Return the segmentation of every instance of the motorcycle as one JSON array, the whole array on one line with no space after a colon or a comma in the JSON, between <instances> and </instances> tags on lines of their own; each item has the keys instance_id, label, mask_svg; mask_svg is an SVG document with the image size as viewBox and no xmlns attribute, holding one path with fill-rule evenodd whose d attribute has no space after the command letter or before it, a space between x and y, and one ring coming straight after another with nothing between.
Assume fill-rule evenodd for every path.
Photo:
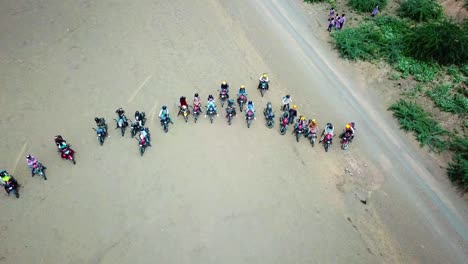
<instances>
[{"instance_id":1,"label":"motorcycle","mask_svg":"<svg viewBox=\"0 0 468 264\"><path fill-rule=\"evenodd\" d=\"M169 132L168 131L169 122L169 118L167 117L163 119L161 119L160 123L161 121L161 126L162 126L165 133Z\"/></svg>"},{"instance_id":2,"label":"motorcycle","mask_svg":"<svg viewBox=\"0 0 468 264\"><path fill-rule=\"evenodd\" d=\"M226 110L227 113L226 114L228 120L228 124L230 125L232 124L232 120L234 116L234 109L230 107L229 106Z\"/></svg>"},{"instance_id":3,"label":"motorcycle","mask_svg":"<svg viewBox=\"0 0 468 264\"><path fill-rule=\"evenodd\" d=\"M265 82L260 81L259 83L259 87L258 87L260 90L261 96L263 97L266 91L269 87L268 88L268 84L269 83Z\"/></svg>"},{"instance_id":4,"label":"motorcycle","mask_svg":"<svg viewBox=\"0 0 468 264\"><path fill-rule=\"evenodd\" d=\"M139 143L139 148L140 154L142 157L148 145L148 141L147 143L146 138L140 139L142 138L138 139L137 139Z\"/></svg>"},{"instance_id":5,"label":"motorcycle","mask_svg":"<svg viewBox=\"0 0 468 264\"><path fill-rule=\"evenodd\" d=\"M74 155L75 151L70 148L70 144L63 149L57 151L61 154L61 158L67 160L71 160L74 165L76 164L75 157L74 159Z\"/></svg>"},{"instance_id":6,"label":"motorcycle","mask_svg":"<svg viewBox=\"0 0 468 264\"><path fill-rule=\"evenodd\" d=\"M310 140L310 142L312 146L313 147L314 147L316 139L317 139L317 133L314 129L314 131L310 131L307 135L307 136Z\"/></svg>"},{"instance_id":7,"label":"motorcycle","mask_svg":"<svg viewBox=\"0 0 468 264\"><path fill-rule=\"evenodd\" d=\"M264 115L266 119L266 126L271 129L272 128L274 127L274 113L272 116L269 112L268 114L266 107L264 110Z\"/></svg>"},{"instance_id":8,"label":"motorcycle","mask_svg":"<svg viewBox=\"0 0 468 264\"><path fill-rule=\"evenodd\" d=\"M341 147L343 150L347 150L349 147L349 146L351 135L349 132L345 132L347 133L342 137L341 142Z\"/></svg>"},{"instance_id":9,"label":"motorcycle","mask_svg":"<svg viewBox=\"0 0 468 264\"><path fill-rule=\"evenodd\" d=\"M199 114L200 110L198 105L194 105L193 108L193 115L194 121L196 124Z\"/></svg>"},{"instance_id":10,"label":"motorcycle","mask_svg":"<svg viewBox=\"0 0 468 264\"><path fill-rule=\"evenodd\" d=\"M225 102L226 101L228 97L227 92L226 90L222 89L220 92L219 96L220 98L221 107L223 107Z\"/></svg>"},{"instance_id":11,"label":"motorcycle","mask_svg":"<svg viewBox=\"0 0 468 264\"><path fill-rule=\"evenodd\" d=\"M16 180L12 177L10 176L4 183L4 187L8 195L13 194L18 200L19 196L19 192L18 191L19 185Z\"/></svg>"},{"instance_id":12,"label":"motorcycle","mask_svg":"<svg viewBox=\"0 0 468 264\"><path fill-rule=\"evenodd\" d=\"M252 122L252 121L254 118L254 114L252 110L248 109L247 112L246 117L247 127L250 128L250 126Z\"/></svg>"},{"instance_id":13,"label":"motorcycle","mask_svg":"<svg viewBox=\"0 0 468 264\"><path fill-rule=\"evenodd\" d=\"M282 117L280 117L280 133L281 135L285 135L287 130L288 124L289 126L289 122L288 118Z\"/></svg>"},{"instance_id":14,"label":"motorcycle","mask_svg":"<svg viewBox=\"0 0 468 264\"><path fill-rule=\"evenodd\" d=\"M299 142L299 139L302 134L303 134L304 130L303 125L301 124L299 124L295 129L296 141Z\"/></svg>"},{"instance_id":15,"label":"motorcycle","mask_svg":"<svg viewBox=\"0 0 468 264\"><path fill-rule=\"evenodd\" d=\"M207 114L208 116L209 114L210 122L213 123L214 115L216 115L216 110L215 112L214 108L210 107L209 109L208 107Z\"/></svg>"},{"instance_id":16,"label":"motorcycle","mask_svg":"<svg viewBox=\"0 0 468 264\"><path fill-rule=\"evenodd\" d=\"M47 180L47 178L44 171L46 169L41 163L37 162L32 165L33 169L33 174L37 174L43 178L45 180Z\"/></svg>"},{"instance_id":17,"label":"motorcycle","mask_svg":"<svg viewBox=\"0 0 468 264\"><path fill-rule=\"evenodd\" d=\"M187 124L188 118L188 114L189 116L190 112L188 108L189 107L184 108L186 109L182 108L180 110L184 118L184 120Z\"/></svg>"},{"instance_id":18,"label":"motorcycle","mask_svg":"<svg viewBox=\"0 0 468 264\"><path fill-rule=\"evenodd\" d=\"M241 94L238 98L237 100L239 107L241 113L243 111L243 107L244 105L247 101L247 97L245 95Z\"/></svg>"},{"instance_id":19,"label":"motorcycle","mask_svg":"<svg viewBox=\"0 0 468 264\"><path fill-rule=\"evenodd\" d=\"M114 119L116 122L117 128L120 128L122 137L124 136L126 127L128 126L128 122L126 117L124 116L126 115L121 115L123 116L119 116L118 119Z\"/></svg>"},{"instance_id":20,"label":"motorcycle","mask_svg":"<svg viewBox=\"0 0 468 264\"><path fill-rule=\"evenodd\" d=\"M107 136L107 131L102 127L98 127L97 129L95 128L92 129L95 130L97 134L97 138L100 145L102 146L104 142L104 140Z\"/></svg>"},{"instance_id":21,"label":"motorcycle","mask_svg":"<svg viewBox=\"0 0 468 264\"><path fill-rule=\"evenodd\" d=\"M328 152L329 149L332 143L332 138L333 136L329 133L327 133L324 138L323 142L324 146L326 152Z\"/></svg>"}]
</instances>

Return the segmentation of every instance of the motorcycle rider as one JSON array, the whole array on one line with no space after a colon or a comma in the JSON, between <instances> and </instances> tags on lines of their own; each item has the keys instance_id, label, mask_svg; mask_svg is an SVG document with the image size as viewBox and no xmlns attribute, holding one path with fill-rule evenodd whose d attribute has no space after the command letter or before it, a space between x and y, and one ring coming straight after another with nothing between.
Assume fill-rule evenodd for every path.
<instances>
[{"instance_id":1,"label":"motorcycle rider","mask_svg":"<svg viewBox=\"0 0 468 264\"><path fill-rule=\"evenodd\" d=\"M301 118L297 119L295 127L293 131L294 134L301 125L303 130L306 128L306 123L305 118L304 116L300 116L300 117Z\"/></svg>"},{"instance_id":2,"label":"motorcycle rider","mask_svg":"<svg viewBox=\"0 0 468 264\"><path fill-rule=\"evenodd\" d=\"M236 115L236 109L235 104L233 99L229 99L228 102L226 110L226 119L228 116L229 111L232 111L232 113L235 117Z\"/></svg>"},{"instance_id":3,"label":"motorcycle rider","mask_svg":"<svg viewBox=\"0 0 468 264\"><path fill-rule=\"evenodd\" d=\"M247 95L245 88L245 86L243 85L241 85L238 92L238 97L240 97L242 95L246 97Z\"/></svg>"},{"instance_id":4,"label":"motorcycle rider","mask_svg":"<svg viewBox=\"0 0 468 264\"><path fill-rule=\"evenodd\" d=\"M311 119L310 121L309 119L308 126L308 133L307 133L308 135L312 133L316 133L317 134L319 129L318 126L318 125L315 119Z\"/></svg>"},{"instance_id":5,"label":"motorcycle rider","mask_svg":"<svg viewBox=\"0 0 468 264\"><path fill-rule=\"evenodd\" d=\"M115 112L117 113L118 117L117 123L119 123L119 120L122 120L124 126L128 126L128 124L127 119L125 115L125 111L121 108L118 108ZM118 124L116 127L117 130L118 126Z\"/></svg>"},{"instance_id":6,"label":"motorcycle rider","mask_svg":"<svg viewBox=\"0 0 468 264\"><path fill-rule=\"evenodd\" d=\"M264 114L267 119L269 119L273 120L275 116L275 114L274 114L271 102L268 102L264 111Z\"/></svg>"},{"instance_id":7,"label":"motorcycle rider","mask_svg":"<svg viewBox=\"0 0 468 264\"><path fill-rule=\"evenodd\" d=\"M291 95L287 95L283 97L282 100L283 105L282 110L283 111L285 111L289 109L289 105L292 101L292 100L290 96Z\"/></svg>"},{"instance_id":8,"label":"motorcycle rider","mask_svg":"<svg viewBox=\"0 0 468 264\"><path fill-rule=\"evenodd\" d=\"M135 114L135 121L137 121L139 126L144 126L145 118L145 113L143 112L136 111Z\"/></svg>"},{"instance_id":9,"label":"motorcycle rider","mask_svg":"<svg viewBox=\"0 0 468 264\"><path fill-rule=\"evenodd\" d=\"M294 122L294 118L297 117L297 107L296 105L292 105L294 106L290 109L289 110L289 124L292 124Z\"/></svg>"},{"instance_id":10,"label":"motorcycle rider","mask_svg":"<svg viewBox=\"0 0 468 264\"><path fill-rule=\"evenodd\" d=\"M18 186L18 184L16 180L5 170L4 170L0 172L0 184L4 186L5 191L6 191L8 195L10 191L9 188L12 184L16 186Z\"/></svg>"},{"instance_id":11,"label":"motorcycle rider","mask_svg":"<svg viewBox=\"0 0 468 264\"><path fill-rule=\"evenodd\" d=\"M226 93L227 98L229 98L229 84L225 81L224 80L221 84L220 89L220 94L221 96L221 92L223 91L227 92Z\"/></svg>"},{"instance_id":12,"label":"motorcycle rider","mask_svg":"<svg viewBox=\"0 0 468 264\"><path fill-rule=\"evenodd\" d=\"M333 136L334 130L334 128L332 124L331 123L327 123L327 124L322 133L321 138L319 142L320 143L322 142L326 134L331 134L332 138L334 135Z\"/></svg>"},{"instance_id":13,"label":"motorcycle rider","mask_svg":"<svg viewBox=\"0 0 468 264\"><path fill-rule=\"evenodd\" d=\"M107 125L104 118L102 116L101 118L95 117L95 119L94 119L98 128L102 128L103 129L105 134L107 133Z\"/></svg>"},{"instance_id":14,"label":"motorcycle rider","mask_svg":"<svg viewBox=\"0 0 468 264\"><path fill-rule=\"evenodd\" d=\"M210 94L208 97L207 106L206 104L207 111L207 113L209 109L213 109L213 110L217 115L218 116L219 116L217 112L216 106L215 103L214 97ZM205 117L207 116L206 114Z\"/></svg>"},{"instance_id":15,"label":"motorcycle rider","mask_svg":"<svg viewBox=\"0 0 468 264\"><path fill-rule=\"evenodd\" d=\"M247 107L246 110L246 118L247 118L249 110L251 110L254 118L254 120L256 120L255 113L254 103L252 101L248 101Z\"/></svg>"},{"instance_id":16,"label":"motorcycle rider","mask_svg":"<svg viewBox=\"0 0 468 264\"><path fill-rule=\"evenodd\" d=\"M54 140L58 148L59 146L62 142L65 142L66 145L66 142L62 137L61 135L56 135L58 136L55 136Z\"/></svg>"},{"instance_id":17,"label":"motorcycle rider","mask_svg":"<svg viewBox=\"0 0 468 264\"><path fill-rule=\"evenodd\" d=\"M140 140L141 142L144 138L145 140L147 145L151 147L150 138L149 129L144 127L140 127L139 131L140 135L139 134L140 138Z\"/></svg>"},{"instance_id":18,"label":"motorcycle rider","mask_svg":"<svg viewBox=\"0 0 468 264\"><path fill-rule=\"evenodd\" d=\"M184 110L188 108L188 105L186 101L186 97L185 96L181 96L179 102L179 111L177 116L178 116L183 113ZM185 109L184 107L185 105Z\"/></svg>"},{"instance_id":19,"label":"motorcycle rider","mask_svg":"<svg viewBox=\"0 0 468 264\"><path fill-rule=\"evenodd\" d=\"M259 78L259 82L258 89L262 88L261 87L261 84L264 83L266 83L266 88L269 89L269 79L266 73L262 73L264 74Z\"/></svg>"},{"instance_id":20,"label":"motorcycle rider","mask_svg":"<svg viewBox=\"0 0 468 264\"><path fill-rule=\"evenodd\" d=\"M342 138L347 134L345 133L350 133L350 136L349 141L352 142L353 137L354 139L355 127L355 123L353 122L351 122L346 124L344 129L341 135L340 134L340 138Z\"/></svg>"},{"instance_id":21,"label":"motorcycle rider","mask_svg":"<svg viewBox=\"0 0 468 264\"><path fill-rule=\"evenodd\" d=\"M193 100L193 104L194 108L196 106L198 106L200 113L201 111L201 101L199 97L199 95L200 94L196 93L195 92Z\"/></svg>"},{"instance_id":22,"label":"motorcycle rider","mask_svg":"<svg viewBox=\"0 0 468 264\"><path fill-rule=\"evenodd\" d=\"M40 165L37 163L39 163L37 159L32 155L28 154L26 157L26 160L27 164L29 167L30 168L32 177L34 177L35 173L35 167L34 169L35 164L38 165ZM45 169L47 168L43 166L43 169Z\"/></svg>"},{"instance_id":23,"label":"motorcycle rider","mask_svg":"<svg viewBox=\"0 0 468 264\"><path fill-rule=\"evenodd\" d=\"M159 116L161 123L167 119L168 119L171 124L174 124L170 116L169 111L167 107L168 106L163 106L159 113Z\"/></svg>"}]
</instances>

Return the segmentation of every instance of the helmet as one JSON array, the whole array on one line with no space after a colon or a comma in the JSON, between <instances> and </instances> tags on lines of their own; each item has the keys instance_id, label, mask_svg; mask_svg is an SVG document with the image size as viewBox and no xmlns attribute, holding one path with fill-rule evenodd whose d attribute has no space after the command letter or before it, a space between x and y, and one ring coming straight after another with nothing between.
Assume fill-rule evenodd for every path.
<instances>
[{"instance_id":1,"label":"helmet","mask_svg":"<svg viewBox=\"0 0 468 264\"><path fill-rule=\"evenodd\" d=\"M99 122L99 118L97 117L96 116L94 120L96 121L94 122Z\"/></svg>"},{"instance_id":2,"label":"helmet","mask_svg":"<svg viewBox=\"0 0 468 264\"><path fill-rule=\"evenodd\" d=\"M233 99L229 99L228 102L229 104L233 104L234 102L234 100Z\"/></svg>"},{"instance_id":3,"label":"helmet","mask_svg":"<svg viewBox=\"0 0 468 264\"><path fill-rule=\"evenodd\" d=\"M194 96L197 97L200 95L197 93L196 92Z\"/></svg>"},{"instance_id":4,"label":"helmet","mask_svg":"<svg viewBox=\"0 0 468 264\"><path fill-rule=\"evenodd\" d=\"M252 101L248 101L248 104L252 104L253 102Z\"/></svg>"},{"instance_id":5,"label":"helmet","mask_svg":"<svg viewBox=\"0 0 468 264\"><path fill-rule=\"evenodd\" d=\"M289 94L285 96L287 97L285 98L288 98L289 100L290 96Z\"/></svg>"},{"instance_id":6,"label":"helmet","mask_svg":"<svg viewBox=\"0 0 468 264\"><path fill-rule=\"evenodd\" d=\"M28 160L31 159L31 155L29 153L26 157Z\"/></svg>"},{"instance_id":7,"label":"helmet","mask_svg":"<svg viewBox=\"0 0 468 264\"><path fill-rule=\"evenodd\" d=\"M186 99L186 97L185 96L181 96L180 99Z\"/></svg>"},{"instance_id":8,"label":"helmet","mask_svg":"<svg viewBox=\"0 0 468 264\"><path fill-rule=\"evenodd\" d=\"M141 126L139 129L139 131L144 131L145 129L145 128Z\"/></svg>"},{"instance_id":9,"label":"helmet","mask_svg":"<svg viewBox=\"0 0 468 264\"><path fill-rule=\"evenodd\" d=\"M272 108L271 102L268 102L267 104L267 108Z\"/></svg>"},{"instance_id":10,"label":"helmet","mask_svg":"<svg viewBox=\"0 0 468 264\"><path fill-rule=\"evenodd\" d=\"M352 128L351 127L350 124L346 124L345 128L348 129Z\"/></svg>"},{"instance_id":11,"label":"helmet","mask_svg":"<svg viewBox=\"0 0 468 264\"><path fill-rule=\"evenodd\" d=\"M227 83L228 82L224 81L223 80L222 85L226 85Z\"/></svg>"},{"instance_id":12,"label":"helmet","mask_svg":"<svg viewBox=\"0 0 468 264\"><path fill-rule=\"evenodd\" d=\"M165 110L168 108L165 106L163 106L162 109Z\"/></svg>"},{"instance_id":13,"label":"helmet","mask_svg":"<svg viewBox=\"0 0 468 264\"><path fill-rule=\"evenodd\" d=\"M303 117L302 115L300 118L301 121L304 121L305 119L304 115Z\"/></svg>"},{"instance_id":14,"label":"helmet","mask_svg":"<svg viewBox=\"0 0 468 264\"><path fill-rule=\"evenodd\" d=\"M185 110L187 107L186 105L183 105L182 108L183 109Z\"/></svg>"},{"instance_id":15,"label":"helmet","mask_svg":"<svg viewBox=\"0 0 468 264\"><path fill-rule=\"evenodd\" d=\"M141 112L137 111L135 112L135 116L140 115L140 113Z\"/></svg>"},{"instance_id":16,"label":"helmet","mask_svg":"<svg viewBox=\"0 0 468 264\"><path fill-rule=\"evenodd\" d=\"M314 119L313 118L311 122L314 124L316 124L316 120Z\"/></svg>"},{"instance_id":17,"label":"helmet","mask_svg":"<svg viewBox=\"0 0 468 264\"><path fill-rule=\"evenodd\" d=\"M296 110L297 108L297 106L295 105L293 105L293 109Z\"/></svg>"},{"instance_id":18,"label":"helmet","mask_svg":"<svg viewBox=\"0 0 468 264\"><path fill-rule=\"evenodd\" d=\"M7 171L6 170L2 170L1 172L0 170L0 176L4 176L7 175Z\"/></svg>"},{"instance_id":19,"label":"helmet","mask_svg":"<svg viewBox=\"0 0 468 264\"><path fill-rule=\"evenodd\" d=\"M245 86L243 85L240 86L241 89L245 89Z\"/></svg>"},{"instance_id":20,"label":"helmet","mask_svg":"<svg viewBox=\"0 0 468 264\"><path fill-rule=\"evenodd\" d=\"M286 112L284 112L283 115L283 117L288 117L288 113Z\"/></svg>"},{"instance_id":21,"label":"helmet","mask_svg":"<svg viewBox=\"0 0 468 264\"><path fill-rule=\"evenodd\" d=\"M213 95L211 94L210 93L208 97L210 98L213 98Z\"/></svg>"},{"instance_id":22,"label":"helmet","mask_svg":"<svg viewBox=\"0 0 468 264\"><path fill-rule=\"evenodd\" d=\"M267 78L267 74L265 72L263 75L263 78Z\"/></svg>"}]
</instances>

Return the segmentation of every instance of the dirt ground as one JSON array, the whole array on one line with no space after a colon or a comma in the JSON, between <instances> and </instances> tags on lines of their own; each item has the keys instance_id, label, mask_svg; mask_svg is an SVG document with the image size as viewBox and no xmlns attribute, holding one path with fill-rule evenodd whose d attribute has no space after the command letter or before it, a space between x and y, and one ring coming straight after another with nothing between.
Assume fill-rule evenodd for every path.
<instances>
[{"instance_id":1,"label":"dirt ground","mask_svg":"<svg viewBox=\"0 0 468 264\"><path fill-rule=\"evenodd\" d=\"M434 159L405 136L375 91L381 80L377 78L366 79L365 72L338 58L326 41L326 14L299 1L274 0L116 1L95 1L20 0L0 2L0 34L2 45L0 52L0 104L1 118L0 166L13 174L22 185L19 201L0 193L0 263L409 263L461 263L468 258L467 202L459 197ZM168 105L173 114L179 95L190 97L198 91L204 99L225 79L231 83L231 95L243 83L256 105L257 119L249 130L239 115L229 127L221 114L211 126L207 118L185 124L179 117L166 135L159 126L157 115L162 105ZM261 111L268 100L274 104L278 116L281 96L290 93L301 114L318 119L320 126L331 120L338 129L348 121L357 122L358 134L348 151L341 151L337 140L328 154L319 146L313 148L303 140L297 144L292 135L279 136L277 125L271 130L265 127ZM122 106L131 117L136 109L147 113L153 146L140 158L136 140L112 130L103 147L98 146L93 129L95 116L104 116L113 128L114 110ZM62 134L77 152L77 165L59 159L52 141L55 134ZM36 155L48 168L48 182L31 177L23 159L28 152ZM262 98L254 88L258 75L268 71L272 89Z\"/></svg>"}]
</instances>

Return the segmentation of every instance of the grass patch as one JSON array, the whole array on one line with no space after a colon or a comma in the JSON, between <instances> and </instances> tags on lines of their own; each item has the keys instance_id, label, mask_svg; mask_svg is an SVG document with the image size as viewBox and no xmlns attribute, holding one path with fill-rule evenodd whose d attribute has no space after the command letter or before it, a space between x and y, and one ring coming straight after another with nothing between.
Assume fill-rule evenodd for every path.
<instances>
[{"instance_id":1,"label":"grass patch","mask_svg":"<svg viewBox=\"0 0 468 264\"><path fill-rule=\"evenodd\" d=\"M392 111L394 116L399 120L400 128L406 131L413 132L416 138L419 142L421 146L427 145L431 151L435 151L439 153L445 150L450 146L442 139L447 133L432 117L419 106L413 102L409 102L402 99L391 105L388 110Z\"/></svg>"},{"instance_id":2,"label":"grass patch","mask_svg":"<svg viewBox=\"0 0 468 264\"><path fill-rule=\"evenodd\" d=\"M420 95L423 91L424 90L421 84L417 83L413 88L406 91L401 94L406 97L411 99L415 98Z\"/></svg>"},{"instance_id":3,"label":"grass patch","mask_svg":"<svg viewBox=\"0 0 468 264\"><path fill-rule=\"evenodd\" d=\"M444 84L438 86L435 88L426 92L426 95L430 97L434 102L437 107L443 111L458 114L468 114L468 98L461 94L455 93L453 90L454 86L451 84Z\"/></svg>"},{"instance_id":4,"label":"grass patch","mask_svg":"<svg viewBox=\"0 0 468 264\"><path fill-rule=\"evenodd\" d=\"M447 171L450 180L455 183L459 184L465 188L468 188L468 138L466 137L462 138L458 137L453 140L451 144L451 148L455 153L455 154L452 160L449 164Z\"/></svg>"},{"instance_id":5,"label":"grass patch","mask_svg":"<svg viewBox=\"0 0 468 264\"><path fill-rule=\"evenodd\" d=\"M402 73L402 77L406 78L411 74L415 80L423 82L428 82L433 80L440 69L438 65L434 63L430 63L414 59L409 57L401 56L395 65L395 68Z\"/></svg>"}]
</instances>

